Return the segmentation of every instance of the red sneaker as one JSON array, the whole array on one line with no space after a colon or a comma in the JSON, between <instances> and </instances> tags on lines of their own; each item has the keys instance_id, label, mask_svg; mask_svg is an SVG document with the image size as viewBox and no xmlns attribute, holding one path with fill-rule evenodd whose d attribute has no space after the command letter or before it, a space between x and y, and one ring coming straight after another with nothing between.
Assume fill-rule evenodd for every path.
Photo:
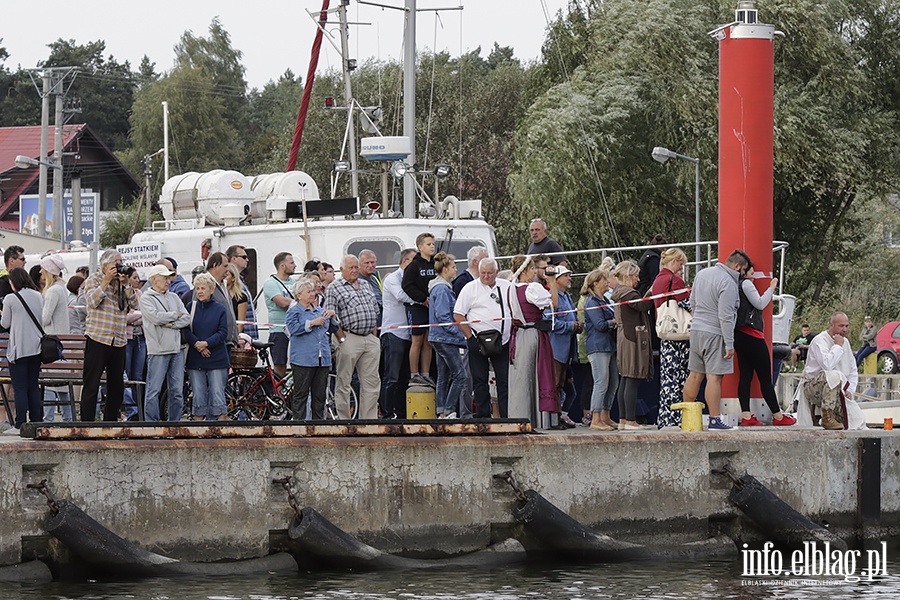
<instances>
[{"instance_id":1,"label":"red sneaker","mask_svg":"<svg viewBox=\"0 0 900 600\"><path fill-rule=\"evenodd\" d=\"M777 420L773 418L773 426L790 426L796 424L797 420L793 417L784 413L781 420Z\"/></svg>"},{"instance_id":2,"label":"red sneaker","mask_svg":"<svg viewBox=\"0 0 900 600\"><path fill-rule=\"evenodd\" d=\"M740 427L755 426L760 426L765 425L756 419L755 415L750 415L752 416L748 419L741 418Z\"/></svg>"}]
</instances>

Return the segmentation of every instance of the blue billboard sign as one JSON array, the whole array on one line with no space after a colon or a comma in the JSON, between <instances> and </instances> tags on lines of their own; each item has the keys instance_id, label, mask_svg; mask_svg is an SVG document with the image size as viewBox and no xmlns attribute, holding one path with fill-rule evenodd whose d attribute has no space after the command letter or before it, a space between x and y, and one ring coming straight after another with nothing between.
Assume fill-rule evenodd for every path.
<instances>
[{"instance_id":1,"label":"blue billboard sign","mask_svg":"<svg viewBox=\"0 0 900 600\"><path fill-rule=\"evenodd\" d=\"M21 195L19 199L20 217L20 231L27 234L49 237L52 229L53 215L53 204L51 196L47 198L47 209L44 222L44 232L40 231L38 212L39 199L38 195ZM83 190L81 194L81 240L87 244L93 243L95 237L94 210L95 202L99 202L99 194L88 190ZM73 209L71 192L67 190L63 198L65 213L65 241L70 242L74 239L73 230Z\"/></svg>"}]
</instances>

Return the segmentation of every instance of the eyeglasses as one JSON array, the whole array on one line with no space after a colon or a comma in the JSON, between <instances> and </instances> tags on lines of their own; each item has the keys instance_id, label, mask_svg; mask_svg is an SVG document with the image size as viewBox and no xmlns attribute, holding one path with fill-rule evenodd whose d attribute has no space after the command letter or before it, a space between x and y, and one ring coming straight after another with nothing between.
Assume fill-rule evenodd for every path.
<instances>
[{"instance_id":1,"label":"eyeglasses","mask_svg":"<svg viewBox=\"0 0 900 600\"><path fill-rule=\"evenodd\" d=\"M248 255L244 254L246 255L236 255L236 257L241 259L248 260L250 260L249 259Z\"/></svg>"}]
</instances>

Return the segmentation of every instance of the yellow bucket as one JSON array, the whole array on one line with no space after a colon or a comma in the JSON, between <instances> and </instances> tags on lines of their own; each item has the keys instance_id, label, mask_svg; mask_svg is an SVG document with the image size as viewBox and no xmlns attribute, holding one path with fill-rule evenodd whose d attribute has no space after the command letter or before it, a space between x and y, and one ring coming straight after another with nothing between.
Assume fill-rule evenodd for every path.
<instances>
[{"instance_id":1,"label":"yellow bucket","mask_svg":"<svg viewBox=\"0 0 900 600\"><path fill-rule=\"evenodd\" d=\"M427 420L436 418L435 390L427 386L412 386L407 389L406 398L406 409L407 419L416 420Z\"/></svg>"},{"instance_id":2,"label":"yellow bucket","mask_svg":"<svg viewBox=\"0 0 900 600\"><path fill-rule=\"evenodd\" d=\"M702 431L702 409L705 404L698 402L683 402L674 404L669 407L673 410L682 410L682 416L681 429L684 431Z\"/></svg>"}]
</instances>

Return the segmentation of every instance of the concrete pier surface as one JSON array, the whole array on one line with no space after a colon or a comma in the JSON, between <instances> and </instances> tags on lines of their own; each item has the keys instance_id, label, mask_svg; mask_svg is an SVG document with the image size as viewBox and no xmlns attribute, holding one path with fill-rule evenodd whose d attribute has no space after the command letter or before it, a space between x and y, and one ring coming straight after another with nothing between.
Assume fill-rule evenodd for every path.
<instances>
[{"instance_id":1,"label":"concrete pier surface","mask_svg":"<svg viewBox=\"0 0 900 600\"><path fill-rule=\"evenodd\" d=\"M281 548L293 513L283 486L272 481L288 477L300 506L311 506L340 527L383 551L438 555L477 550L517 532L511 509L516 499L508 483L492 476L511 470L523 489L533 488L575 519L622 540L649 543L698 540L721 532L743 540L765 540L765 533L748 522L728 500L731 480L715 471L727 465L737 474L750 473L798 511L852 539L861 524L869 540L897 536L900 525L900 431L842 432L764 427L726 432L641 431L600 433L581 427L564 432L499 435L461 435L49 441L0 436L0 566L39 556L66 563L66 551L41 528L48 514L46 498L25 485L45 480L56 497L71 500L112 531L146 549L180 559L210 561L261 556Z\"/></svg>"}]
</instances>

